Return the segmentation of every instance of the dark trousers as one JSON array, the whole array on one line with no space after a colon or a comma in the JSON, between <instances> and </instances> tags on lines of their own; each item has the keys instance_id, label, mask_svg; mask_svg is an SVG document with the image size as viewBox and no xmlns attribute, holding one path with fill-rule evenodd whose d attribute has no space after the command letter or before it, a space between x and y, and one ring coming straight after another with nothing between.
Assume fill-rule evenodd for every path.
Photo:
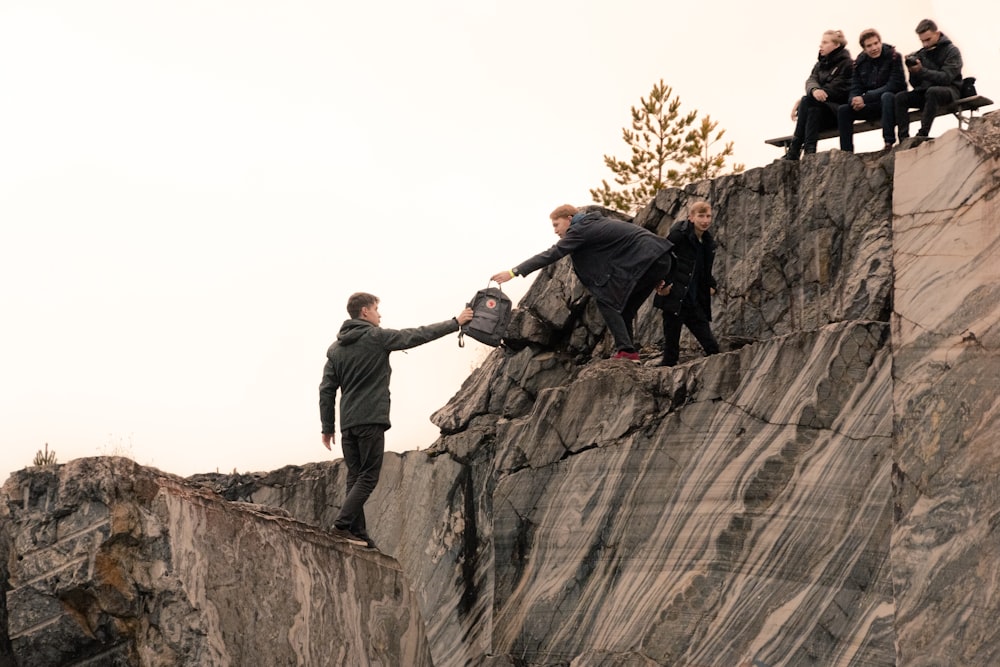
<instances>
[{"instance_id":1,"label":"dark trousers","mask_svg":"<svg viewBox=\"0 0 1000 667\"><path fill-rule=\"evenodd\" d=\"M797 119L792 142L788 152L796 158L804 146L806 153L816 153L819 130L837 127L837 119L832 109L827 103L817 101L811 94L802 97L797 112Z\"/></svg>"},{"instance_id":2,"label":"dark trousers","mask_svg":"<svg viewBox=\"0 0 1000 667\"><path fill-rule=\"evenodd\" d=\"M953 102L958 99L958 92L955 88L948 86L932 86L928 88L901 92L895 95L895 115L898 127L898 135L900 140L909 137L909 116L908 112L910 108L923 109L919 134L923 136L928 136L934 119L938 113L938 109Z\"/></svg>"},{"instance_id":3,"label":"dark trousers","mask_svg":"<svg viewBox=\"0 0 1000 667\"><path fill-rule=\"evenodd\" d=\"M661 366L675 366L679 358L680 347L679 343L682 325L687 327L694 336L703 349L706 355L717 354L720 350L719 345L711 330L710 324L702 310L684 301L678 314L674 314L664 310L662 315L663 321L664 345Z\"/></svg>"},{"instance_id":4,"label":"dark trousers","mask_svg":"<svg viewBox=\"0 0 1000 667\"><path fill-rule=\"evenodd\" d=\"M838 109L838 126L840 134L840 146L841 150L853 152L853 127L855 120L862 119L867 120L880 119L884 142L891 145L895 143L895 93L887 92L881 95L879 100L868 103L860 110L855 110L848 104L841 105Z\"/></svg>"},{"instance_id":5,"label":"dark trousers","mask_svg":"<svg viewBox=\"0 0 1000 667\"><path fill-rule=\"evenodd\" d=\"M605 322L615 341L616 350L634 352L635 348L633 343L634 327L634 320L641 306L653 291L660 281L665 280L669 274L672 266L672 257L669 251L655 261L639 279L626 301L625 307L620 311L597 300L597 306Z\"/></svg>"},{"instance_id":6,"label":"dark trousers","mask_svg":"<svg viewBox=\"0 0 1000 667\"><path fill-rule=\"evenodd\" d=\"M383 459L385 425L372 424L348 428L342 432L342 448L347 469L347 494L339 514L334 522L334 527L346 530L360 537L368 537L364 509L364 505L378 483Z\"/></svg>"}]
</instances>

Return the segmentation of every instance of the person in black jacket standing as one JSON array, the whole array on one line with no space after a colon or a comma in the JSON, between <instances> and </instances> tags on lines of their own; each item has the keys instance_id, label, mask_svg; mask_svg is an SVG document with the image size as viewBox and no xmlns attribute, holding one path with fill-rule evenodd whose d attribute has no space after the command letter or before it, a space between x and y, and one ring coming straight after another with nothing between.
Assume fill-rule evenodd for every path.
<instances>
[{"instance_id":1,"label":"person in black jacket standing","mask_svg":"<svg viewBox=\"0 0 1000 667\"><path fill-rule=\"evenodd\" d=\"M870 28L861 33L859 41L863 51L856 59L848 102L838 107L838 120L841 150L853 152L853 126L856 119L880 119L886 149L891 149L895 142L895 93L906 90L906 83L901 55L891 45L883 43L877 30Z\"/></svg>"},{"instance_id":2,"label":"person in black jacket standing","mask_svg":"<svg viewBox=\"0 0 1000 667\"><path fill-rule=\"evenodd\" d=\"M561 238L556 244L507 271L496 273L491 279L501 284L517 276L523 276L553 263L567 255L571 256L574 270L580 281L592 294L603 318L614 339L617 350L613 358L639 362L640 358L633 342L634 320L639 308L657 286L664 284L671 268L671 242L635 224L605 217L598 211L584 212L569 204L557 207L550 215L553 230Z\"/></svg>"},{"instance_id":3,"label":"person in black jacket standing","mask_svg":"<svg viewBox=\"0 0 1000 667\"><path fill-rule=\"evenodd\" d=\"M938 28L935 22L929 19L923 19L915 30L923 46L918 52L906 57L906 63L909 73L909 81L914 90L897 93L895 97L895 113L900 141L909 137L909 108L922 108L921 125L916 137L927 137L939 107L953 102L959 98L962 81L962 57L959 50Z\"/></svg>"},{"instance_id":4,"label":"person in black jacket standing","mask_svg":"<svg viewBox=\"0 0 1000 667\"><path fill-rule=\"evenodd\" d=\"M460 326L472 320L473 310L467 307L452 319L422 327L397 330L380 328L379 299L371 294L359 292L348 297L347 310L350 318L343 323L335 341L329 348L319 392L319 402L323 445L329 450L335 441L336 393L340 389L340 425L344 458L347 468L347 494L331 533L353 544L376 548L367 531L364 504L378 483L384 451L384 433L391 426L389 418L390 400L389 386L391 371L389 356L391 351L413 348L459 330Z\"/></svg>"},{"instance_id":5,"label":"person in black jacket standing","mask_svg":"<svg viewBox=\"0 0 1000 667\"><path fill-rule=\"evenodd\" d=\"M854 63L846 46L846 39L841 31L828 30L822 35L817 62L805 84L806 94L794 104L791 116L796 122L793 139L783 160L798 160L803 149L806 154L815 153L820 129L837 127L837 112L839 105L845 103L850 89Z\"/></svg>"},{"instance_id":6,"label":"person in black jacket standing","mask_svg":"<svg viewBox=\"0 0 1000 667\"><path fill-rule=\"evenodd\" d=\"M662 309L664 348L661 366L675 366L679 358L679 343L682 325L688 328L702 347L707 356L720 352L719 345L711 330L712 309L711 298L715 293L717 284L712 272L715 252L715 241L709 229L712 219L711 205L703 201L696 201L688 206L688 219L677 222L671 228L667 237L674 245L675 264L670 277L670 283L656 290L653 306Z\"/></svg>"}]
</instances>

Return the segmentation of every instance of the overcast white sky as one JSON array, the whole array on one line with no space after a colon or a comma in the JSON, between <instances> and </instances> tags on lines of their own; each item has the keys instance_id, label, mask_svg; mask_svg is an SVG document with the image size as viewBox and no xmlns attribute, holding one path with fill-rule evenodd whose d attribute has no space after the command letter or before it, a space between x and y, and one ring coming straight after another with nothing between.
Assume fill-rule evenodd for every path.
<instances>
[{"instance_id":1,"label":"overcast white sky","mask_svg":"<svg viewBox=\"0 0 1000 667\"><path fill-rule=\"evenodd\" d=\"M252 1L3 0L0 12L0 480L29 463L46 442L61 460L118 452L175 474L265 470L335 457L320 444L317 391L327 348L345 318L346 297L359 289L380 295L384 326L403 329L453 317L489 277L555 242L546 214L559 203L589 204L589 190L608 177L602 155L628 156L621 134L631 108L662 77L685 105L718 120L748 168L766 165L780 154L762 140L792 132L788 113L812 65L823 29L844 29L855 56L859 31L872 25L905 53L920 46L912 28L932 16L964 52L966 74L978 76L980 93L999 99L998 3L873 2L850 0L816 7L793 0L764 3L429 0L424 2ZM426 448L438 435L428 416L447 402L485 352L475 341L462 350L453 335L393 358L393 427L386 436L389 450ZM517 300L530 284L522 278L504 286ZM858 150L872 150L882 141L876 136L858 140ZM951 119L937 119L933 136L956 126Z\"/></svg>"}]
</instances>

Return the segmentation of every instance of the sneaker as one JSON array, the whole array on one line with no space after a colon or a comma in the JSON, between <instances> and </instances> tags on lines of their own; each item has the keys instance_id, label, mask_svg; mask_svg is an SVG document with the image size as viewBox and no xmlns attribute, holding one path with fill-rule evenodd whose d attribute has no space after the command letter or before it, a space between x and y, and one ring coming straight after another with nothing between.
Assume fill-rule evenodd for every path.
<instances>
[{"instance_id":1,"label":"sneaker","mask_svg":"<svg viewBox=\"0 0 1000 667\"><path fill-rule=\"evenodd\" d=\"M640 362L640 357L637 352L631 352L623 350L619 350L611 359L624 359L629 361Z\"/></svg>"},{"instance_id":2,"label":"sneaker","mask_svg":"<svg viewBox=\"0 0 1000 667\"><path fill-rule=\"evenodd\" d=\"M360 539L364 540L366 544L364 548L378 551L378 548L375 542L368 536L356 536Z\"/></svg>"},{"instance_id":3,"label":"sneaker","mask_svg":"<svg viewBox=\"0 0 1000 667\"><path fill-rule=\"evenodd\" d=\"M329 532L335 537L357 546L367 546L369 542L365 539L355 535L347 530L336 527L332 527Z\"/></svg>"}]
</instances>

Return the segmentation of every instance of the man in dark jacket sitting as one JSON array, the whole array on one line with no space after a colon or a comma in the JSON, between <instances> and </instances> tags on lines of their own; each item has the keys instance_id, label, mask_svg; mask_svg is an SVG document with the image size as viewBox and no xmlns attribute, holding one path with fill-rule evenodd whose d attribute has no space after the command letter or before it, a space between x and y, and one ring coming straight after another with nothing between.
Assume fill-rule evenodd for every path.
<instances>
[{"instance_id":1,"label":"man in dark jacket sitting","mask_svg":"<svg viewBox=\"0 0 1000 667\"><path fill-rule=\"evenodd\" d=\"M915 29L923 46L918 52L906 58L906 65L910 73L909 80L913 90L897 93L895 97L895 111L899 141L909 137L909 108L922 108L921 125L916 137L927 137L940 106L950 104L959 98L962 81L962 57L959 50L938 28L935 22L929 19L923 19Z\"/></svg>"},{"instance_id":2,"label":"man in dark jacket sitting","mask_svg":"<svg viewBox=\"0 0 1000 667\"><path fill-rule=\"evenodd\" d=\"M868 120L880 118L886 149L891 148L895 142L895 93L905 91L906 85L901 55L891 45L882 43L879 33L874 29L869 28L862 32L859 40L863 50L855 61L848 103L838 107L838 122L841 150L853 152L853 126L856 119L863 118Z\"/></svg>"},{"instance_id":3,"label":"man in dark jacket sitting","mask_svg":"<svg viewBox=\"0 0 1000 667\"><path fill-rule=\"evenodd\" d=\"M706 355L716 354L721 350L711 330L712 309L711 298L716 292L716 281L713 275L715 244L714 238L708 229L712 220L711 206L705 201L696 201L688 206L688 220L679 221L672 226L666 238L674 243L675 265L671 273L670 282L657 290L653 305L663 310L664 353L660 366L675 366L679 358L679 343L682 324L688 328L702 347Z\"/></svg>"},{"instance_id":4,"label":"man in dark jacket sitting","mask_svg":"<svg viewBox=\"0 0 1000 667\"><path fill-rule=\"evenodd\" d=\"M574 270L581 282L592 294L609 330L614 338L617 351L613 358L640 361L633 341L634 320L639 308L657 286L663 284L671 269L671 244L668 240L634 224L605 217L597 211L583 212L570 205L562 205L549 214L553 229L560 239L556 244L507 271L498 272L491 279L501 284L517 276L527 275L554 262L567 255L571 256Z\"/></svg>"}]
</instances>

